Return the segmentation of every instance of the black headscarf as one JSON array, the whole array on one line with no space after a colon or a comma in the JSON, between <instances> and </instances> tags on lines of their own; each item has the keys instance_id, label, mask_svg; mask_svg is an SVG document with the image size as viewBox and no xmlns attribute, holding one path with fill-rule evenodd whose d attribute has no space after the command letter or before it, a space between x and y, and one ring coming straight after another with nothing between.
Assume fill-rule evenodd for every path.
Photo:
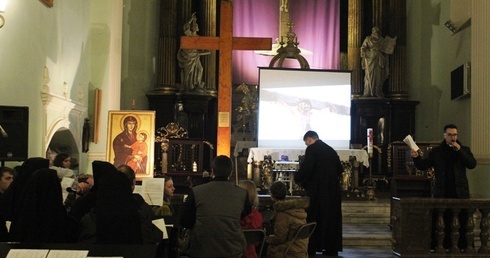
<instances>
[{"instance_id":1,"label":"black headscarf","mask_svg":"<svg viewBox=\"0 0 490 258\"><path fill-rule=\"evenodd\" d=\"M59 179L55 170L44 168L36 171L29 180L19 206L19 211L18 218L12 221L11 234L12 241L39 243L61 243L68 242L67 236L75 232L69 232L68 229L73 229L73 225L68 225L66 211L63 204L61 187Z\"/></svg>"},{"instance_id":2,"label":"black headscarf","mask_svg":"<svg viewBox=\"0 0 490 258\"><path fill-rule=\"evenodd\" d=\"M21 166L16 167L16 172L17 174L14 180L9 187L5 192L0 199L0 212L2 213L2 217L7 220L12 221L17 217L16 212L18 204L19 204L28 182L31 177L38 169L47 168L49 167L49 160L44 158L35 157L27 159Z\"/></svg>"},{"instance_id":3,"label":"black headscarf","mask_svg":"<svg viewBox=\"0 0 490 258\"><path fill-rule=\"evenodd\" d=\"M140 218L137 205L133 198L132 193L131 183L126 175L117 171L109 171L100 181L97 195L96 216L97 239L95 243L102 244L143 244Z\"/></svg>"},{"instance_id":4,"label":"black headscarf","mask_svg":"<svg viewBox=\"0 0 490 258\"><path fill-rule=\"evenodd\" d=\"M91 191L97 191L99 183L103 176L110 172L118 171L117 170L112 163L111 165L111 163L104 161L97 161L97 160L92 162L93 177L94 181L94 185L92 186Z\"/></svg>"},{"instance_id":5,"label":"black headscarf","mask_svg":"<svg viewBox=\"0 0 490 258\"><path fill-rule=\"evenodd\" d=\"M96 204L97 196L97 191L101 180L104 176L110 172L118 172L116 168L110 163L105 161L92 161L92 167L94 183L89 192L82 196L77 199L74 204L69 213L69 215L73 217L78 221L93 208L95 208Z\"/></svg>"}]
</instances>

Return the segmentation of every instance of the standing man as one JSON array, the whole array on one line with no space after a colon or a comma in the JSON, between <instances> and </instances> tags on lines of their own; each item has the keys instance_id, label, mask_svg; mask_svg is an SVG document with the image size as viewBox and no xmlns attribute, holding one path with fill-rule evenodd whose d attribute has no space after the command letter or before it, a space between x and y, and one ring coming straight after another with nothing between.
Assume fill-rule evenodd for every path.
<instances>
[{"instance_id":1,"label":"standing man","mask_svg":"<svg viewBox=\"0 0 490 258\"><path fill-rule=\"evenodd\" d=\"M300 168L294 177L295 182L302 186L305 190L307 195L310 199L310 205L307 210L307 222L317 222L317 227L313 234L309 239L308 254L314 254L321 251L324 255L337 256L339 251L342 251L342 225L341 196L340 179L343 169L339 157L334 149L319 139L318 134L314 131L307 131L303 138L307 147L305 153L304 161L300 164Z\"/></svg>"},{"instance_id":2,"label":"standing man","mask_svg":"<svg viewBox=\"0 0 490 258\"><path fill-rule=\"evenodd\" d=\"M241 230L240 219L248 215L251 211L252 207L246 190L229 182L233 167L231 159L226 156L222 155L216 157L212 162L212 169L211 174L213 178L211 182L194 187L184 202L181 219L181 227L191 229L189 245L184 247L184 250L189 257L207 257L211 258L228 257L238 257L246 249L246 240Z\"/></svg>"},{"instance_id":3,"label":"standing man","mask_svg":"<svg viewBox=\"0 0 490 258\"><path fill-rule=\"evenodd\" d=\"M132 155L132 149L126 146L131 146L136 140L136 133L138 126L136 118L133 116L128 116L124 118L123 123L124 127L123 131L114 138L113 143L114 157L114 161L113 165L116 167L126 164L127 158Z\"/></svg>"},{"instance_id":4,"label":"standing man","mask_svg":"<svg viewBox=\"0 0 490 258\"><path fill-rule=\"evenodd\" d=\"M416 168L421 170L425 170L433 167L435 174L433 192L433 197L438 198L450 198L465 199L470 197L468 180L466 174L466 169L471 169L475 168L477 163L469 147L463 145L458 139L458 130L456 125L449 124L444 127L444 139L439 146L433 148L429 153L427 158L423 159L418 152L412 150L411 154ZM459 243L459 248L466 248L465 229L467 214L464 212L460 212L460 233L461 237ZM447 232L444 242L445 247L451 246L451 241L449 232ZM450 220L450 214L445 215L446 225ZM449 230L450 226L445 228Z\"/></svg>"}]
</instances>

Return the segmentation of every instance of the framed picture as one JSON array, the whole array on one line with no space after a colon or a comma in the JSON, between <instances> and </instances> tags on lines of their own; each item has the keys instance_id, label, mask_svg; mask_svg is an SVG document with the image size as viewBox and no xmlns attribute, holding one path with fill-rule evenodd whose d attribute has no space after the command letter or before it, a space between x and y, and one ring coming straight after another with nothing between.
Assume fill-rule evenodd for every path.
<instances>
[{"instance_id":1,"label":"framed picture","mask_svg":"<svg viewBox=\"0 0 490 258\"><path fill-rule=\"evenodd\" d=\"M134 169L137 178L153 177L154 160L155 116L155 111L141 111L131 110L129 111L109 111L108 122L108 130L106 158L108 162L113 163L117 168L121 165L127 165Z\"/></svg>"}]
</instances>

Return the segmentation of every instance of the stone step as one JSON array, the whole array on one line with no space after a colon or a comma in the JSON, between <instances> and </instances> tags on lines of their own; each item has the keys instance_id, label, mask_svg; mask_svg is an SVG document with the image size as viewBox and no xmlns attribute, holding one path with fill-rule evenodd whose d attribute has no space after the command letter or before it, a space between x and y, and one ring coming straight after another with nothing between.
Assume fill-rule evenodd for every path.
<instances>
[{"instance_id":1,"label":"stone step","mask_svg":"<svg viewBox=\"0 0 490 258\"><path fill-rule=\"evenodd\" d=\"M369 201L348 201L342 203L342 207L343 223L346 224L385 224L385 225L390 223L390 204L389 200L383 200Z\"/></svg>"},{"instance_id":2,"label":"stone step","mask_svg":"<svg viewBox=\"0 0 490 258\"><path fill-rule=\"evenodd\" d=\"M390 218L390 199L379 199L371 201L367 200L345 201L342 202L343 232L343 246L347 248L352 247L377 247L390 248L392 245L392 234L390 226L389 228Z\"/></svg>"},{"instance_id":3,"label":"stone step","mask_svg":"<svg viewBox=\"0 0 490 258\"><path fill-rule=\"evenodd\" d=\"M391 241L392 237L392 233L390 228L386 225L378 224L343 224L343 246L346 247L386 247L391 247L392 243Z\"/></svg>"},{"instance_id":4,"label":"stone step","mask_svg":"<svg viewBox=\"0 0 490 258\"><path fill-rule=\"evenodd\" d=\"M343 221L343 224L381 224L386 225L390 224L390 220L389 216L386 216L386 214L373 214L369 213L359 214L346 214L344 213L342 217Z\"/></svg>"}]
</instances>

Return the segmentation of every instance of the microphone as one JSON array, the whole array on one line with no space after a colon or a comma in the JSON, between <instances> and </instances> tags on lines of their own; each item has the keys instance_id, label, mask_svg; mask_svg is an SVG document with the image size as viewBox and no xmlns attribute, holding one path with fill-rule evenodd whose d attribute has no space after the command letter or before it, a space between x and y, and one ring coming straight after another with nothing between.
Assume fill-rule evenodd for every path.
<instances>
[{"instance_id":1,"label":"microphone","mask_svg":"<svg viewBox=\"0 0 490 258\"><path fill-rule=\"evenodd\" d=\"M452 149L456 151L456 149L453 144L455 141L456 140L452 140L452 141L449 145Z\"/></svg>"},{"instance_id":2,"label":"microphone","mask_svg":"<svg viewBox=\"0 0 490 258\"><path fill-rule=\"evenodd\" d=\"M67 187L66 190L68 193L76 193L77 191L78 190L71 187Z\"/></svg>"},{"instance_id":3,"label":"microphone","mask_svg":"<svg viewBox=\"0 0 490 258\"><path fill-rule=\"evenodd\" d=\"M1 133L2 137L7 138L8 136L7 132L5 131L1 125L0 126L0 135Z\"/></svg>"}]
</instances>

